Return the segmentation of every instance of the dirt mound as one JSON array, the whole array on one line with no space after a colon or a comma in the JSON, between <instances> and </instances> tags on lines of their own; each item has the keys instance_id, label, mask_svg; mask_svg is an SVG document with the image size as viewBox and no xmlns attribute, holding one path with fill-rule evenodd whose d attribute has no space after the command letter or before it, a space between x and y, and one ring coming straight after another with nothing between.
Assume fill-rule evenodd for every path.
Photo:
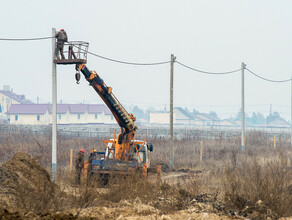
<instances>
[{"instance_id":1,"label":"dirt mound","mask_svg":"<svg viewBox=\"0 0 292 220\"><path fill-rule=\"evenodd\" d=\"M42 210L44 208L41 206L49 207L53 200L57 186L52 182L51 182L49 173L39 164L37 160L36 160L26 153L19 152L14 155L12 159L5 163L0 167L0 205L14 210L15 211L22 211L26 212L31 210L38 211Z\"/></svg>"},{"instance_id":2,"label":"dirt mound","mask_svg":"<svg viewBox=\"0 0 292 220\"><path fill-rule=\"evenodd\" d=\"M50 219L59 220L90 220L92 219L88 217L84 217L72 216L74 215L70 213L68 214L57 212L46 212L40 215L38 215L35 213L31 212L24 214L22 214L18 212L13 212L6 209L0 208L0 219L7 220L13 220L17 219L22 220L28 220L32 219L37 220L52 220Z\"/></svg>"},{"instance_id":3,"label":"dirt mound","mask_svg":"<svg viewBox=\"0 0 292 220\"><path fill-rule=\"evenodd\" d=\"M196 205L183 210L177 211L166 214L160 211L162 210L156 208L149 204L143 204L139 198L135 198L137 199L134 201L123 200L118 203L111 206L105 207L89 207L82 210L79 215L81 217L88 217L94 219L123 219L127 220L156 219L162 220L181 219L197 219L220 220L245 219L239 216L223 216L217 213L212 213L212 207L207 207L201 204L200 206ZM71 212L76 215L76 210Z\"/></svg>"},{"instance_id":4,"label":"dirt mound","mask_svg":"<svg viewBox=\"0 0 292 220\"><path fill-rule=\"evenodd\" d=\"M0 219L10 220L11 218L11 220L14 219L23 219L23 217L17 212L10 212L6 209L2 209L1 207L0 212Z\"/></svg>"}]
</instances>

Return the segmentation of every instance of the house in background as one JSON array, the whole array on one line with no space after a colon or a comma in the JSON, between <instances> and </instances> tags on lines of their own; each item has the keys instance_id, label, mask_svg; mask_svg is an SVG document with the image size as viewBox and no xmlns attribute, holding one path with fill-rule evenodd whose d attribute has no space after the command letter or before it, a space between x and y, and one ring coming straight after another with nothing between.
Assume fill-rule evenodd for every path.
<instances>
[{"instance_id":1,"label":"house in background","mask_svg":"<svg viewBox=\"0 0 292 220\"><path fill-rule=\"evenodd\" d=\"M3 90L0 90L0 117L2 118L6 118L7 120L7 113L9 109L12 104L32 104L34 103L26 99L24 95L18 95L14 93L12 89L10 89L10 86L6 85L4 85Z\"/></svg>"},{"instance_id":2,"label":"house in background","mask_svg":"<svg viewBox=\"0 0 292 220\"><path fill-rule=\"evenodd\" d=\"M104 121L104 117L105 113L104 106L103 104L97 104L93 105L89 105L88 108L88 114L87 118L89 122L90 123L94 123L92 122L99 123L103 123Z\"/></svg>"},{"instance_id":3,"label":"house in background","mask_svg":"<svg viewBox=\"0 0 292 220\"><path fill-rule=\"evenodd\" d=\"M175 107L173 111L174 116L174 124L179 125L188 125L207 126L211 126L215 124L218 124L220 120L217 118L213 117L208 114L204 113L192 114L180 107ZM169 124L169 113L163 112L165 113L150 113L150 123L153 124Z\"/></svg>"},{"instance_id":4,"label":"house in background","mask_svg":"<svg viewBox=\"0 0 292 220\"><path fill-rule=\"evenodd\" d=\"M190 114L182 108L180 107L175 107L173 111L173 123L177 125L189 125L194 124L194 116L191 114ZM159 112L155 113L150 113L150 123L153 124L169 124L170 120L170 113L168 112Z\"/></svg>"},{"instance_id":5,"label":"house in background","mask_svg":"<svg viewBox=\"0 0 292 220\"><path fill-rule=\"evenodd\" d=\"M175 114L174 120L174 124L189 125L194 124L194 116L183 109L184 108L179 107L175 107L173 111L174 111L174 116Z\"/></svg>"},{"instance_id":6,"label":"house in background","mask_svg":"<svg viewBox=\"0 0 292 220\"><path fill-rule=\"evenodd\" d=\"M218 125L220 121L217 117L212 116L206 113L196 113L198 114L194 114L194 124L204 126L209 126Z\"/></svg>"},{"instance_id":7,"label":"house in background","mask_svg":"<svg viewBox=\"0 0 292 220\"><path fill-rule=\"evenodd\" d=\"M228 119L225 119L219 122L218 123L219 126L230 127L236 126L235 125L232 121Z\"/></svg>"},{"instance_id":8,"label":"house in background","mask_svg":"<svg viewBox=\"0 0 292 220\"><path fill-rule=\"evenodd\" d=\"M57 124L116 124L116 121L109 109L105 105L83 104L57 104ZM20 124L43 125L47 125L52 124L52 104L12 104L7 114L10 116L10 124Z\"/></svg>"},{"instance_id":9,"label":"house in background","mask_svg":"<svg viewBox=\"0 0 292 220\"><path fill-rule=\"evenodd\" d=\"M267 124L268 127L272 127L285 128L290 128L290 124L282 118L278 116L268 123Z\"/></svg>"},{"instance_id":10,"label":"house in background","mask_svg":"<svg viewBox=\"0 0 292 220\"><path fill-rule=\"evenodd\" d=\"M150 124L169 124L170 118L170 114L167 112L158 112L156 113L150 113Z\"/></svg>"},{"instance_id":11,"label":"house in background","mask_svg":"<svg viewBox=\"0 0 292 220\"><path fill-rule=\"evenodd\" d=\"M49 108L47 104L12 104L9 109L8 114L10 118L10 124L25 125L23 124L40 125L46 125L50 123L50 121Z\"/></svg>"}]
</instances>

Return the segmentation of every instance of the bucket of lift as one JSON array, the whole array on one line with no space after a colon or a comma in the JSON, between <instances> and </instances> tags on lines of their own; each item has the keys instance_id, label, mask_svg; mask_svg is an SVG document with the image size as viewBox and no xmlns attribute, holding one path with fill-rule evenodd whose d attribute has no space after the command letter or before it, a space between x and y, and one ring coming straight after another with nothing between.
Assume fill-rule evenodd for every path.
<instances>
[{"instance_id":1,"label":"bucket of lift","mask_svg":"<svg viewBox=\"0 0 292 220\"><path fill-rule=\"evenodd\" d=\"M54 59L54 63L63 65L74 64L86 64L87 60L87 55L89 43L81 41L71 41L65 43L63 49L63 54L57 54L61 52L59 51L58 50L57 45L57 41L56 43Z\"/></svg>"}]
</instances>

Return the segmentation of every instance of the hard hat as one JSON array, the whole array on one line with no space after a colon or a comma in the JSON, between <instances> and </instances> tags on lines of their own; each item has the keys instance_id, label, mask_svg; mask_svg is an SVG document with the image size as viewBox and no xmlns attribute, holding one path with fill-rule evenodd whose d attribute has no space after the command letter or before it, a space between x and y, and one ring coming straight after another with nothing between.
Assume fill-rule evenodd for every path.
<instances>
[{"instance_id":1,"label":"hard hat","mask_svg":"<svg viewBox=\"0 0 292 220\"><path fill-rule=\"evenodd\" d=\"M94 148L93 152L97 152L96 148L95 150Z\"/></svg>"},{"instance_id":2,"label":"hard hat","mask_svg":"<svg viewBox=\"0 0 292 220\"><path fill-rule=\"evenodd\" d=\"M60 29L60 31L64 31L64 29Z\"/></svg>"},{"instance_id":3,"label":"hard hat","mask_svg":"<svg viewBox=\"0 0 292 220\"><path fill-rule=\"evenodd\" d=\"M84 153L85 151L86 150L82 149L79 151Z\"/></svg>"}]
</instances>

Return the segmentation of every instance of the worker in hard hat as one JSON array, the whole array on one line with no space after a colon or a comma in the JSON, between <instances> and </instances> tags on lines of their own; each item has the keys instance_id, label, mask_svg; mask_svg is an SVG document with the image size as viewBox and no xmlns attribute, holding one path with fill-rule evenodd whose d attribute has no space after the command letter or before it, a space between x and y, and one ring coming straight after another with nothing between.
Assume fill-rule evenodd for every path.
<instances>
[{"instance_id":1,"label":"worker in hard hat","mask_svg":"<svg viewBox=\"0 0 292 220\"><path fill-rule=\"evenodd\" d=\"M89 179L92 175L92 171L91 173L92 169L92 162L96 155L97 151L96 149L93 149L89 156L88 161L89 165L87 171L88 176L87 174L88 179L89 181Z\"/></svg>"},{"instance_id":2,"label":"worker in hard hat","mask_svg":"<svg viewBox=\"0 0 292 220\"><path fill-rule=\"evenodd\" d=\"M97 150L95 149L93 149L89 156L88 161L90 163L92 163L92 159L93 160L95 155L96 155Z\"/></svg>"},{"instance_id":3,"label":"worker in hard hat","mask_svg":"<svg viewBox=\"0 0 292 220\"><path fill-rule=\"evenodd\" d=\"M76 176L76 184L80 184L80 179L82 170L84 166L84 154L85 150L83 149L82 149L77 153L75 162Z\"/></svg>"},{"instance_id":4,"label":"worker in hard hat","mask_svg":"<svg viewBox=\"0 0 292 220\"><path fill-rule=\"evenodd\" d=\"M60 51L61 58L64 59L65 59L65 57L63 53L64 43L68 41L68 38L66 33L64 29L59 29L61 30L57 33L56 33L55 37L57 38L57 47L55 51L56 57L58 59L60 59L59 54Z\"/></svg>"}]
</instances>

